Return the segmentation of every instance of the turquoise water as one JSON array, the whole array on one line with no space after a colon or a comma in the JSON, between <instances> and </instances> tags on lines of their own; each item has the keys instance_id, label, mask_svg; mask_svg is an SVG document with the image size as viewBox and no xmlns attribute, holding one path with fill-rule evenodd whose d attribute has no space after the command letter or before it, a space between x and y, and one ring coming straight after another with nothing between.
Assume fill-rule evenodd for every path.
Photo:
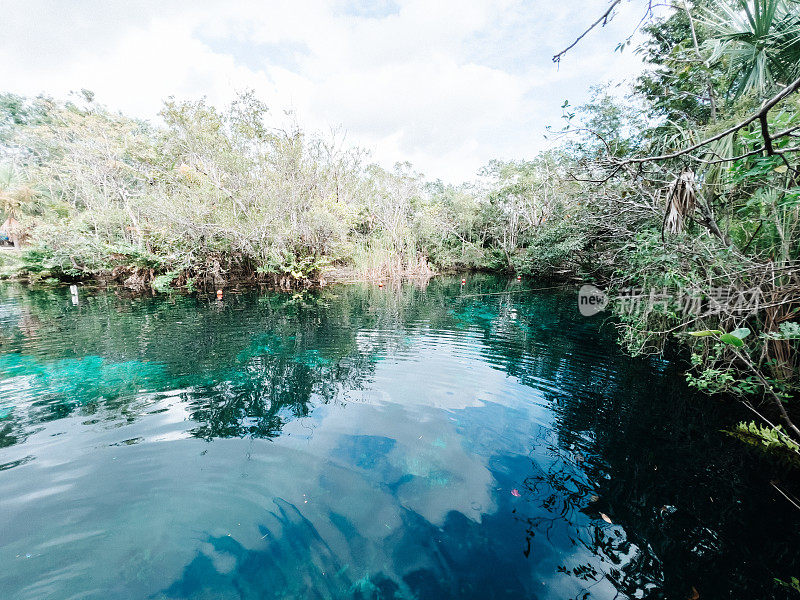
<instances>
[{"instance_id":1,"label":"turquoise water","mask_svg":"<svg viewBox=\"0 0 800 600\"><path fill-rule=\"evenodd\" d=\"M768 484L776 478L791 490L797 475L721 431L743 417L733 404L696 396L687 389L676 365L663 359L629 359L614 345L614 328L601 317L580 318L572 289L518 293L524 284L476 276L462 287L459 280L435 279L426 286L335 286L319 292L229 294L222 300L176 296L133 298L119 292L84 293L74 307L67 290L33 291L7 285L0 294L0 599L257 598L537 598L741 598L791 597L773 581L800 575L799 513Z\"/></svg>"}]
</instances>

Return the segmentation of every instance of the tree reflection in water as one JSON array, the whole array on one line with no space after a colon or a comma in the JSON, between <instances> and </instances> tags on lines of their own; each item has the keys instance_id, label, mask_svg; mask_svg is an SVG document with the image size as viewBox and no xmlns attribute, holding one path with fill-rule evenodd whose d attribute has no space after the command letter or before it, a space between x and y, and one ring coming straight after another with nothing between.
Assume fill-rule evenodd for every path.
<instances>
[{"instance_id":1,"label":"tree reflection in water","mask_svg":"<svg viewBox=\"0 0 800 600\"><path fill-rule=\"evenodd\" d=\"M788 591L765 582L787 577L798 568L796 536L786 533L796 526L798 516L769 489L769 479L793 476L783 464L734 443L720 431L746 415L738 413L736 405L695 395L685 388L674 364L632 360L614 351L598 355L584 370L561 370L555 365L535 365L534 375L559 381L559 393L545 393L560 415L555 421L557 441L537 446L530 476L525 480L526 499L546 514L532 517L518 513L514 516L526 527L528 540L549 535L555 523L568 524L570 543L588 550L593 559L564 562L558 569L585 583L577 598L594 598L598 588L612 586L616 598L694 598L784 597ZM599 332L584 332L582 342L606 349L612 340Z\"/></svg>"},{"instance_id":2,"label":"tree reflection in water","mask_svg":"<svg viewBox=\"0 0 800 600\"><path fill-rule=\"evenodd\" d=\"M2 287L0 301L0 448L6 473L38 459L25 442L47 425L77 417L83 427L120 426L137 422L159 411L178 410L180 434L199 440L280 438L291 423L331 410L321 429L348 403L363 403L386 421L365 431L341 433L317 456L285 455L287 474L333 497L310 508L275 495L259 524L262 537L256 545L201 529L199 547L174 583L161 587L164 598L276 598L308 595L341 598L691 598L781 597L783 590L771 582L800 574L796 537L799 516L767 486L771 478L791 479L794 475L720 432L740 418L733 405L692 395L681 380L677 364L656 359L632 360L615 348L612 325L576 316L571 292L519 293L513 282L476 278L463 290L458 280L436 279L427 286L404 285L392 290L366 286L337 287L306 294L228 294L224 302L186 297L133 298L106 292L83 297L78 307L71 306L67 292ZM507 377L515 387L472 381L458 369L479 364ZM454 389L440 387L445 375L415 361L445 353ZM349 485L358 486L365 505L349 506L336 496ZM478 506L472 513L447 497L468 493ZM421 433L434 439L424 452L412 447ZM407 390L385 389L385 382L412 381ZM378 394L401 394L402 401L369 398ZM373 514L386 516L387 525L370 523ZM407 380L397 376L406 368L419 374ZM137 436L116 442L138 444Z\"/></svg>"}]
</instances>

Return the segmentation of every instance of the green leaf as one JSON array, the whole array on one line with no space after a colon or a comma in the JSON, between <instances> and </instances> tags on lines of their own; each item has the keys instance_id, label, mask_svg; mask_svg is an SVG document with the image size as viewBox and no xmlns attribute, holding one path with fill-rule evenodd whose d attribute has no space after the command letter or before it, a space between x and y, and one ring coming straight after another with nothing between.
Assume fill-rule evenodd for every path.
<instances>
[{"instance_id":1,"label":"green leaf","mask_svg":"<svg viewBox=\"0 0 800 600\"><path fill-rule=\"evenodd\" d=\"M747 328L739 328L729 333L731 334L730 335L734 336L742 340L748 336L752 332Z\"/></svg>"},{"instance_id":2,"label":"green leaf","mask_svg":"<svg viewBox=\"0 0 800 600\"><path fill-rule=\"evenodd\" d=\"M726 333L721 335L719 339L723 342L736 347L743 347L744 343L741 338L731 334Z\"/></svg>"},{"instance_id":3,"label":"green leaf","mask_svg":"<svg viewBox=\"0 0 800 600\"><path fill-rule=\"evenodd\" d=\"M706 337L714 335L721 335L724 333L720 330L701 330L703 331L688 332L690 336L699 337Z\"/></svg>"}]
</instances>

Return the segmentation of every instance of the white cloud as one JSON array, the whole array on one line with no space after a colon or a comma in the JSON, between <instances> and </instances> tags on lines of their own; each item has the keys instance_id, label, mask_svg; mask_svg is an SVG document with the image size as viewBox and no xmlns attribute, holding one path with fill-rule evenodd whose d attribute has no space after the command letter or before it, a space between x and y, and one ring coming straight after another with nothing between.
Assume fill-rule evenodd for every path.
<instances>
[{"instance_id":1,"label":"white cloud","mask_svg":"<svg viewBox=\"0 0 800 600\"><path fill-rule=\"evenodd\" d=\"M465 180L491 158L526 158L542 148L544 126L558 123L561 102L567 98L574 104L585 99L589 85L634 74L641 66L633 53L613 53L614 46L632 32L641 15L637 3L627 4L613 24L592 34L556 67L549 59L606 8L606 0L570 0L538 6L522 0L485 1L422 1L367 3L345 0L299 4L295 2L176 2L164 7L154 0L131 2L12 0L4 13L10 16L0 43L0 79L5 90L31 94L43 92L58 96L79 88L92 89L106 106L151 119L165 97L208 97L215 105L228 103L237 90L252 88L277 112L292 108L304 125L319 130L338 125L348 132L348 140L371 149L375 158L385 164L408 159L429 176Z\"/></svg>"}]
</instances>

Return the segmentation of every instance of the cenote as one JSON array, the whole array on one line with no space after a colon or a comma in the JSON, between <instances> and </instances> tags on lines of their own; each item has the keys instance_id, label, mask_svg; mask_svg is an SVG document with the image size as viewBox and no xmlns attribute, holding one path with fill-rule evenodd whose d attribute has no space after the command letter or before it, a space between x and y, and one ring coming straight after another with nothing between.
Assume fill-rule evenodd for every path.
<instances>
[{"instance_id":1,"label":"cenote","mask_svg":"<svg viewBox=\"0 0 800 600\"><path fill-rule=\"evenodd\" d=\"M614 326L605 317L581 318L572 288L522 292L523 283L475 276L463 286L458 279L435 278L426 285L342 285L305 293L246 292L217 299L176 295L133 297L117 291L81 292L79 306L72 306L68 289L35 290L9 285L0 289L0 596L5 599L508 598L782 598L790 593L774 581L800 575L797 538L800 514L770 486L770 480L790 478L792 471L724 432L745 417L733 402L696 395L685 385L679 364L658 358L629 358L616 346Z\"/></svg>"}]
</instances>

